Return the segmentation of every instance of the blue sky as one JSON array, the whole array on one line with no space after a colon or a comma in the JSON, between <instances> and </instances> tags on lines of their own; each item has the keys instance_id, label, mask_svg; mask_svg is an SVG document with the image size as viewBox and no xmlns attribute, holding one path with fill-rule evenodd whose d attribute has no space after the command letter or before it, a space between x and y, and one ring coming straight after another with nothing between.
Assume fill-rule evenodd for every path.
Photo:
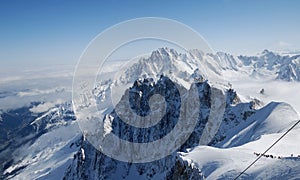
<instances>
[{"instance_id":1,"label":"blue sky","mask_svg":"<svg viewBox=\"0 0 300 180\"><path fill-rule=\"evenodd\" d=\"M134 18L143 17L163 17L173 19L181 22L191 27L197 31L207 40L214 50L227 52L237 54L245 53L249 54L259 52L266 48L273 50L300 50L300 10L300 1L294 0L251 0L247 1L245 0L175 1L168 1L158 0L146 1L142 0L138 1L87 1L31 0L24 1L10 0L0 2L0 66L4 67L9 66L29 66L59 64L75 64L80 55L91 39L107 28L117 23Z\"/></svg>"}]
</instances>

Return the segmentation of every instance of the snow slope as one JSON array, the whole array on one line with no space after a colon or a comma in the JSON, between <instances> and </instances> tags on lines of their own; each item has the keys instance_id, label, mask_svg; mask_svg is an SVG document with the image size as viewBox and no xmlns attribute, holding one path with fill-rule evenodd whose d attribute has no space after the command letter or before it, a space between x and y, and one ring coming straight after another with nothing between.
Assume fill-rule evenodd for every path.
<instances>
[{"instance_id":1,"label":"snow slope","mask_svg":"<svg viewBox=\"0 0 300 180\"><path fill-rule=\"evenodd\" d=\"M75 144L81 137L81 132L76 122L72 122L72 123L65 126L59 127L49 132L44 134L37 139L34 143L28 143L20 147L17 151L13 153L14 159L17 163L5 170L4 174L9 174L18 169L22 169L15 174L13 173L7 178L20 179L61 179L65 173L65 169L70 165L73 155L78 149L77 145Z\"/></svg>"},{"instance_id":2,"label":"snow slope","mask_svg":"<svg viewBox=\"0 0 300 180\"><path fill-rule=\"evenodd\" d=\"M240 146L246 143L259 139L261 136L271 134L281 133L286 131L299 119L299 115L297 113L289 104L283 103L272 102L259 110L245 121L241 123L230 131L230 133L226 136L228 137L216 146L223 147L231 147Z\"/></svg>"},{"instance_id":3,"label":"snow slope","mask_svg":"<svg viewBox=\"0 0 300 180\"><path fill-rule=\"evenodd\" d=\"M184 159L192 162L199 168L207 179L233 179L258 157L253 152L262 153L270 146L296 122L299 118L299 116L291 106L285 103L276 103L274 102L259 110L247 120L241 123L232 130L228 132L227 138L225 139L215 147L201 146L195 148L187 153L181 153L180 156ZM300 127L298 126L285 137L268 152L265 154L270 154L274 156L281 156L281 159L275 158L269 158L263 157L253 166L243 174L242 179L291 179L299 177L300 173L300 158L296 157L291 157L291 153L295 156L300 155L300 144L298 143L300 139Z\"/></svg>"}]
</instances>

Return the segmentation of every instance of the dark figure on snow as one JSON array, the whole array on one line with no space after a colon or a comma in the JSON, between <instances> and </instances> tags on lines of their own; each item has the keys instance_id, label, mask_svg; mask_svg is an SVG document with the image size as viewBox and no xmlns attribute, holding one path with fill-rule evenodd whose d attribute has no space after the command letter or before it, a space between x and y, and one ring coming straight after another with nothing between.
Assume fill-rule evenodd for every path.
<instances>
[{"instance_id":1,"label":"dark figure on snow","mask_svg":"<svg viewBox=\"0 0 300 180\"><path fill-rule=\"evenodd\" d=\"M265 90L263 89L261 89L260 92L260 94L264 94Z\"/></svg>"}]
</instances>

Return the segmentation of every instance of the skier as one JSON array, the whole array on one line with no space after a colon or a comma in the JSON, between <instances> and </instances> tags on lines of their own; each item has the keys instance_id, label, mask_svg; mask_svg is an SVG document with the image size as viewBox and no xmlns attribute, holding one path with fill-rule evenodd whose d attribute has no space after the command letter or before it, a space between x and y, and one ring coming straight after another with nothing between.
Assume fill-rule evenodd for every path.
<instances>
[{"instance_id":1,"label":"skier","mask_svg":"<svg viewBox=\"0 0 300 180\"><path fill-rule=\"evenodd\" d=\"M261 89L260 92L260 94L264 94L265 90L263 89Z\"/></svg>"}]
</instances>

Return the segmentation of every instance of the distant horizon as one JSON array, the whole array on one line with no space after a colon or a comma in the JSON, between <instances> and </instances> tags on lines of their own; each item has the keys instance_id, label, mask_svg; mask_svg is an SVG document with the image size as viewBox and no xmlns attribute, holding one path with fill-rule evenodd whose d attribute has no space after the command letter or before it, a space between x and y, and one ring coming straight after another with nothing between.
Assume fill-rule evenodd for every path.
<instances>
[{"instance_id":1,"label":"distant horizon","mask_svg":"<svg viewBox=\"0 0 300 180\"><path fill-rule=\"evenodd\" d=\"M15 65L13 64L5 66L0 66L0 72L1 70L0 76L1 78L1 74L6 74L6 76L10 76L9 72L13 73L16 72L19 74L25 73L28 71L32 71L41 72L44 70L51 69L55 68L55 69L59 70L74 69L75 72L79 59L80 55L76 61L67 63L68 62L55 62L57 63L50 62L47 64L31 64ZM282 56L289 56L300 55L300 50L298 51L275 51L268 49L262 49L262 50L255 53L249 54L232 54L228 52L220 51L215 51L215 53L219 53L220 52L235 56L235 57L242 56L258 56L262 54L265 50L267 50L276 54L278 54ZM127 61L133 57L126 57L122 58L119 58L107 59L107 61ZM152 52L158 49L157 47L150 52L144 53L140 56L146 55L145 56L151 55ZM161 48L168 48L172 49L173 48L163 46L165 47L158 47ZM40 68L41 69L36 69L36 68ZM62 69L62 67L66 68Z\"/></svg>"}]
</instances>

